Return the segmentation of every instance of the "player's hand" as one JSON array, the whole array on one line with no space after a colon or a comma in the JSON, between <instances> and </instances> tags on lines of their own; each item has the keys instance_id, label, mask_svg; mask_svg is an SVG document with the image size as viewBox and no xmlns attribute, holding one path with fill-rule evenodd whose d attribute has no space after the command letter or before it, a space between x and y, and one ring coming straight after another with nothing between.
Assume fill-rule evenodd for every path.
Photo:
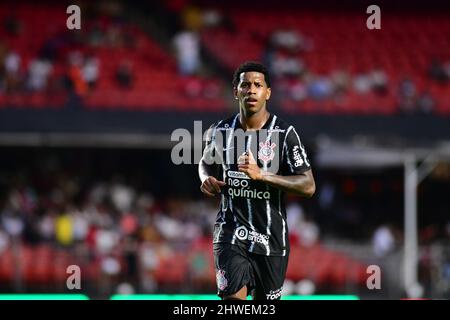
<instances>
[{"instance_id":1,"label":"player's hand","mask_svg":"<svg viewBox=\"0 0 450 320\"><path fill-rule=\"evenodd\" d=\"M226 184L225 182L217 180L214 176L209 176L202 184L200 188L201 191L205 194L211 197L215 196L216 194L220 194L221 191L221 187L225 186Z\"/></svg>"},{"instance_id":2,"label":"player's hand","mask_svg":"<svg viewBox=\"0 0 450 320\"><path fill-rule=\"evenodd\" d=\"M240 172L243 172L247 174L251 179L256 180L261 180L263 179L263 175L261 170L258 165L251 151L247 152L246 152L238 158L238 168Z\"/></svg>"}]
</instances>

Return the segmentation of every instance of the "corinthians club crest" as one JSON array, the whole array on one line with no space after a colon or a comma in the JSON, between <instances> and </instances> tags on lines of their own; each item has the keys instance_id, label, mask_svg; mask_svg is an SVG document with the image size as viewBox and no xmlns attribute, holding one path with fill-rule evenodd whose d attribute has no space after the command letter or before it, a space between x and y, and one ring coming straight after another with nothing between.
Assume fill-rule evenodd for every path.
<instances>
[{"instance_id":1,"label":"corinthians club crest","mask_svg":"<svg viewBox=\"0 0 450 320\"><path fill-rule=\"evenodd\" d=\"M258 159L264 162L268 162L274 159L275 153L274 149L276 146L276 144L274 143L270 143L270 141L266 141L265 143L259 142L260 149L258 153Z\"/></svg>"}]
</instances>

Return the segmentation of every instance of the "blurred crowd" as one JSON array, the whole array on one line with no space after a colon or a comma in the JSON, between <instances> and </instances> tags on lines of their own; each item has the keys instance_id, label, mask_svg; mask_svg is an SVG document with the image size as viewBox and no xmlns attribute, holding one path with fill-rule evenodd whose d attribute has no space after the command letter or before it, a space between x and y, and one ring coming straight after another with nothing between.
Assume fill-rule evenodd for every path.
<instances>
[{"instance_id":1,"label":"blurred crowd","mask_svg":"<svg viewBox=\"0 0 450 320\"><path fill-rule=\"evenodd\" d=\"M263 56L263 60L274 78L275 88L274 93L282 99L288 99L299 103L308 99L320 101L329 100L340 101L349 91L362 96L371 93L380 97L386 97L392 89L396 98L396 104L401 114L432 114L436 106L436 100L427 89L417 90L417 84L407 74L394 87L388 74L381 66L375 69L353 74L343 67L337 70L330 70L325 74L317 74L308 68L307 64L302 58L302 54L314 52L314 44L312 40L301 34L298 30L287 28L281 28L272 33L268 40ZM448 84L450 77L450 60L444 62L434 58L430 63L427 75L427 80L442 84Z\"/></svg>"},{"instance_id":2,"label":"blurred crowd","mask_svg":"<svg viewBox=\"0 0 450 320\"><path fill-rule=\"evenodd\" d=\"M165 259L181 254L189 262L190 254L196 247L201 253L192 261L191 272L191 277L205 268L213 267L201 259L205 257L209 258L212 241L212 229L218 209L217 199L198 199L188 196L176 196L156 197L151 191L141 187L131 176L112 172L110 178L91 176L85 171L75 173L61 165L60 160L43 157L40 164L29 164L31 169L13 170L2 173L0 205L0 254L12 249L16 243L32 248L44 246L70 253L73 262L83 267L97 263L100 267L99 274L114 280L114 286L123 283L117 289L138 292L157 292L163 288L159 287L158 269ZM288 218L291 228L291 238L294 243L310 246L319 241L319 229L315 222L304 215L304 210L299 204L294 202L288 206ZM203 285L214 286L213 282L208 278ZM111 292L117 288L104 287ZM189 275L183 274L184 280L189 279Z\"/></svg>"},{"instance_id":3,"label":"blurred crowd","mask_svg":"<svg viewBox=\"0 0 450 320\"><path fill-rule=\"evenodd\" d=\"M75 263L83 265L98 264L100 274L114 280L113 284L128 292L161 292L159 275L161 264L168 258L175 258L181 265L181 257L190 264L190 268L180 270L180 282L195 276L208 278L201 284L213 289L213 283L206 272L210 268L212 231L218 208L218 199L200 198L196 194L172 195L165 189L166 196L157 195L158 181L146 176L140 176L151 188L144 187L132 174L124 174L108 169L108 174L99 174L93 161L88 161L93 168L86 167L82 170L75 170L61 158L41 156L38 163L31 161L28 168L4 168L1 173L0 188L0 255L18 243L32 248L45 245L71 254ZM291 245L309 247L335 239L343 239L365 243L373 248L373 257L383 258L397 252L402 246L402 223L401 194L395 177L383 184L377 179L354 176L334 177L328 173L329 179L325 181L319 180L316 199L304 202L294 197L287 197L287 216ZM421 244L427 245L450 238L450 221L442 215L447 207L441 206L441 212L435 211L419 234ZM442 191L440 187L422 194L423 204L426 208ZM186 182L194 190L198 190L196 181ZM116 286L103 288L110 291L120 290ZM177 180L190 181L187 177L177 176ZM448 224L437 225L440 219ZM190 256L198 249L199 255ZM123 165L132 167L131 162ZM186 288L191 288L186 282Z\"/></svg>"},{"instance_id":4,"label":"blurred crowd","mask_svg":"<svg viewBox=\"0 0 450 320\"><path fill-rule=\"evenodd\" d=\"M132 29L138 26L125 21L121 4L116 9L114 3L111 7L101 6L84 16L82 30L69 32L62 30L48 37L32 54L7 45L8 41L0 41L0 94L65 91L82 98L97 88L99 79L110 78L105 82L113 82L116 90L122 88L132 91L137 77L137 71L130 55L123 55L115 64L113 72L102 65L104 56L99 57L99 48L109 48L112 52L121 48L130 49L136 48L138 42ZM370 94L377 97L393 99L397 111L404 114L431 114L436 110L437 99L427 86L417 83L418 79L406 74L400 75L401 79L391 79L389 74L381 65L370 70L350 71L344 65L339 69L319 73L310 69L304 56L315 52L316 48L314 41L297 29L281 26L261 41L265 43L259 57L267 66L275 80L274 100L273 105L281 105L281 100L287 100L299 106L306 100L319 101L334 101L340 105L350 93L366 98ZM175 30L172 35L157 40L167 59L173 59L176 69L173 76L185 80L183 90L187 97L214 98L223 97L222 78L229 83L229 75L219 59L205 49L209 46L202 37L204 30L218 27L237 32L236 27L222 11L206 7L198 7L185 2L169 2L167 7L176 17ZM447 85L450 77L450 60L434 58L423 75L424 80ZM29 37L23 21L12 13L4 18L0 27L12 38ZM168 26L161 25L161 32Z\"/></svg>"},{"instance_id":5,"label":"blurred crowd","mask_svg":"<svg viewBox=\"0 0 450 320\"><path fill-rule=\"evenodd\" d=\"M99 181L91 185L80 185L75 176L69 176L64 172L58 172L54 181L51 177L31 183L31 177L14 177L15 182L9 189L0 210L0 252L11 246L14 239L18 239L28 246L49 245L54 248L67 250L75 257L74 262L86 264L100 260L101 272L131 283L134 289L153 293L158 287L152 275L160 260L178 251L186 252L197 242L204 238L209 239L211 226L217 209L208 203L174 198L172 199L156 200L149 192L139 192L133 187L117 176L109 181Z\"/></svg>"},{"instance_id":6,"label":"blurred crowd","mask_svg":"<svg viewBox=\"0 0 450 320\"><path fill-rule=\"evenodd\" d=\"M22 47L8 45L8 41L0 40L0 94L43 92L59 90L67 90L83 97L90 90L94 89L101 73L101 64L96 52L97 48L109 48L113 49L126 48L133 48L137 43L131 30L130 25L119 16L112 18L106 15L102 17L86 17L83 21L83 30L68 32L62 29L48 37L38 48L33 48L31 56L29 52L24 52ZM16 38L26 37L30 35L30 30L23 27L24 23L20 18L12 13L4 19L1 26L9 37ZM125 59L117 62L117 66L113 76L118 87L130 87L133 80L133 71L130 61Z\"/></svg>"},{"instance_id":7,"label":"blurred crowd","mask_svg":"<svg viewBox=\"0 0 450 320\"><path fill-rule=\"evenodd\" d=\"M69 253L82 264L98 263L100 274L115 279L115 290L122 292L161 292L157 273L166 258L191 255L198 248L210 258L211 233L218 206L217 199L205 199L199 194L197 181L189 175L157 179L142 177L151 188L144 187L126 173L117 173L112 169L102 177L95 172L102 164L74 173L60 158L56 163L40 157L37 161L28 160L24 166L0 167L0 258L17 244L32 247L43 245ZM140 41L135 32L137 25L126 22L121 4L101 4L100 15L84 15L82 31L53 33L35 48L11 45L0 37L0 96L19 94L69 92L74 102L101 88L106 77L109 92L128 92L137 87L138 77L145 85L143 91L160 83L183 79L183 100L189 109L192 98L201 97L207 99L221 97L223 92L221 77L231 85L230 72L225 63L206 50L207 44L202 37L205 29L224 28L234 34L239 31L224 11L191 6L188 1L174 0L167 4L178 20L174 33L164 38L163 33L153 49L160 49L164 57L150 61L149 69L143 72L129 54L139 47ZM322 170L317 180L318 189L315 198L303 202L296 198L288 197L287 216L291 243L309 247L330 239L345 239L370 245L375 257L383 258L399 251L403 244L403 173L400 169L380 179L379 174L335 173ZM274 93L271 105L276 107L281 99L293 101L296 108L306 100L323 101L341 101L349 93L364 97L373 96L380 97L393 96L401 114L432 114L436 109L436 96L426 88L429 83L448 86L450 78L450 60L432 58L421 82L406 73L394 80L382 66L354 74L345 68L316 74L306 62L305 55L315 53L318 44L297 29L281 26L265 38L261 58L274 79ZM419 241L422 246L450 240L449 204L445 202L450 174L449 166L441 165L419 188L421 207ZM25 21L12 12L0 21L1 32L18 43L23 39L36 44L29 36ZM188 276L206 277L204 256L194 256ZM149 169L175 176L169 164L151 163ZM169 73L156 74L152 68L173 58L174 66L169 63ZM161 192L163 181L173 189L184 183L189 192L173 195L168 188ZM450 263L442 265L446 278L450 280ZM2 161L16 158L2 149ZM144 167L148 164L127 163L124 168ZM160 24L150 32L166 31L167 25ZM153 52L142 52L144 64ZM211 109L208 99L202 108ZM210 289L214 290L214 283L206 282ZM426 252L422 263L429 263ZM169 95L180 92L176 91L166 90Z\"/></svg>"}]
</instances>

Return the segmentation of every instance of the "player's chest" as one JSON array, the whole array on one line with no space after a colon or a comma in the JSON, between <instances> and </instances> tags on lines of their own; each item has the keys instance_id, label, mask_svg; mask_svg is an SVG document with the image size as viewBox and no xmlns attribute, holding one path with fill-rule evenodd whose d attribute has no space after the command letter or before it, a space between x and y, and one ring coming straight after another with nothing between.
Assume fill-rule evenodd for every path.
<instances>
[{"instance_id":1,"label":"player's chest","mask_svg":"<svg viewBox=\"0 0 450 320\"><path fill-rule=\"evenodd\" d=\"M222 130L220 139L216 139L216 152L220 157L222 162L230 169L237 170L240 158L242 155L251 153L253 157L256 161L259 167L266 170L271 167L274 173L278 172L283 155L284 139L284 131L278 130L260 130L251 132L247 132L236 130Z\"/></svg>"}]
</instances>

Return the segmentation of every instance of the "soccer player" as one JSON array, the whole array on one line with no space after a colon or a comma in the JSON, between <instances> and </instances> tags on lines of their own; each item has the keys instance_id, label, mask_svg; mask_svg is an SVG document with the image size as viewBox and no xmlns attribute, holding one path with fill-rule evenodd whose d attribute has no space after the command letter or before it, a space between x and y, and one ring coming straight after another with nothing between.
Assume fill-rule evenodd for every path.
<instances>
[{"instance_id":1,"label":"soccer player","mask_svg":"<svg viewBox=\"0 0 450 320\"><path fill-rule=\"evenodd\" d=\"M235 72L233 78L233 89L235 98L239 105L239 113L229 118L213 124L208 130L205 148L199 166L199 174L201 182L201 191L208 196L221 195L221 203L214 228L213 241L214 256L218 294L222 299L246 300L248 295L252 294L254 300L280 299L287 268L289 252L288 231L284 201L284 193L289 192L308 198L315 193L315 184L310 164L304 147L295 128L267 110L267 103L271 94L271 82L266 68L257 62L245 62Z\"/></svg>"}]
</instances>

